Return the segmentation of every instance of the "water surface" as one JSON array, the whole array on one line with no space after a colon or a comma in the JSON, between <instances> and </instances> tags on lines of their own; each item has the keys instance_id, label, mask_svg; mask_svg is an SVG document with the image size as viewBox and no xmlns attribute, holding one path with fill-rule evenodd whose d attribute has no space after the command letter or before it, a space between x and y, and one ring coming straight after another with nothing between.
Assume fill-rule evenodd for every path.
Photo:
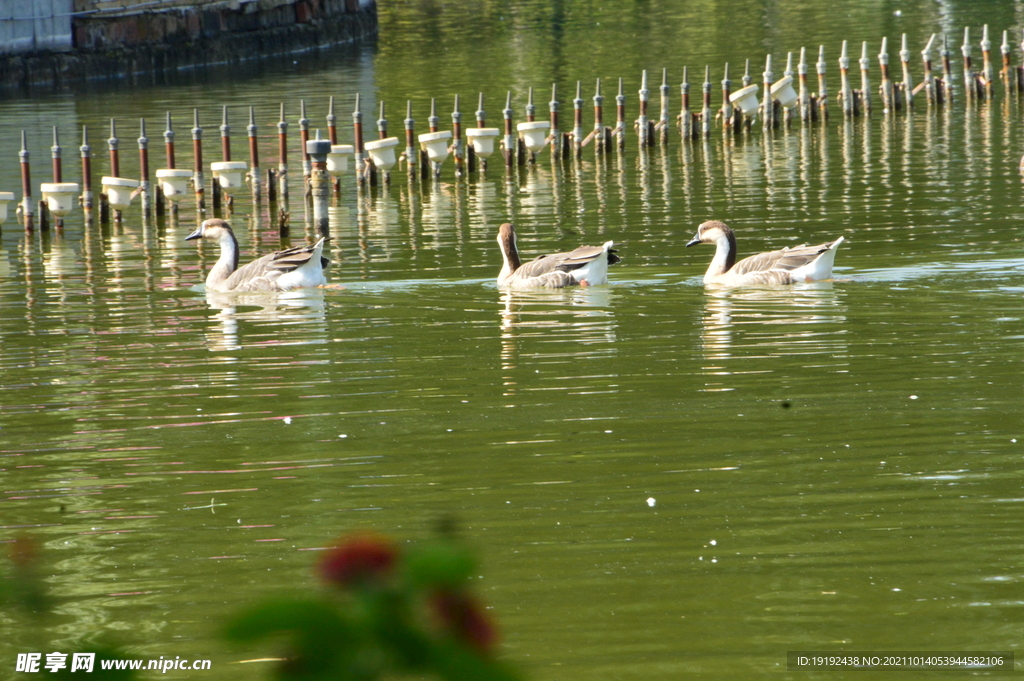
<instances>
[{"instance_id":1,"label":"water surface","mask_svg":"<svg viewBox=\"0 0 1024 681\"><path fill-rule=\"evenodd\" d=\"M1020 238L1020 104L997 89L992 103L842 121L835 106L829 125L704 140L638 152L631 132L626 154L553 165L545 152L536 166L456 180L449 161L439 184L411 186L399 172L390 187L359 191L349 176L331 218L332 289L284 295L207 295L199 284L217 255L214 245L183 241L198 221L192 203L183 204L179 222L144 220L135 206L120 225L87 225L77 211L59 233L26 235L10 220L0 235L0 468L3 539L27 529L40 539L57 610L43 627L4 611L0 664L11 664L18 651L83 651L100 639L122 643L134 656L212 658L218 679L258 679L273 648L233 650L216 637L225 616L273 591L312 583L316 551L342 532L370 528L410 541L425 538L439 518L452 517L482 556L478 587L502 626L506 656L535 679L675 679L689 672L736 679L785 674L786 650L1016 650L1020 640L1020 482L1024 251ZM118 118L124 174L136 173L135 124L144 115L159 160L163 112L174 113L180 166L191 162L187 129L197 107L212 159L222 105L229 105L238 157L249 104L259 117L263 166L277 162L273 126L284 98L294 135L300 98L320 126L329 93L344 103L342 142L352 139L346 112L359 91L370 123L385 100L393 133L410 98L422 129L431 96L445 118L457 93L468 121L481 89L492 124L511 89L518 119L530 85L543 115L553 79L561 91L623 76L632 108L641 69L669 68L675 95L679 73L751 58L757 78L765 55L827 44L832 89L839 42L910 36L916 54L930 33L1017 29L1018 3L832 3L829 8L663 3L483 3L478 13L442 2L383 5L377 42L224 73L189 74L125 98L104 90L7 99L0 111L26 128L37 182L45 178L52 125L60 126L68 179L75 181L79 126L89 125L98 176L105 173L108 118ZM700 282L712 249L684 247L700 222L714 217L735 227L742 253L845 236L832 282L777 289L706 290ZM604 288L511 294L497 289L496 226L512 219L526 257L614 239L623 257ZM239 196L231 219L247 257L313 238L300 197L292 194L292 236L282 241L267 206ZM2 189L18 187L15 135L0 137Z\"/></svg>"}]
</instances>

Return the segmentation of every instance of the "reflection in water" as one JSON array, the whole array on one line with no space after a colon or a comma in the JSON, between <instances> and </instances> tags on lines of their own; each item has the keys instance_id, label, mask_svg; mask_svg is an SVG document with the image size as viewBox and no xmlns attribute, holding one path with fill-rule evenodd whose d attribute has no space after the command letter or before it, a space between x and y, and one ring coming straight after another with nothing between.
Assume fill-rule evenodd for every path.
<instances>
[{"instance_id":1,"label":"reflection in water","mask_svg":"<svg viewBox=\"0 0 1024 681\"><path fill-rule=\"evenodd\" d=\"M310 329L323 329L326 309L324 291L319 289L300 289L292 291L277 293L232 293L206 292L206 300L211 310L219 310L212 318L218 321L218 325L212 325L205 331L209 351L232 351L241 349L245 344L239 338L240 322L270 323L270 329L281 325L304 324ZM294 337L283 335L272 340L261 339L253 342L260 344L288 345L297 343L326 342L327 338L325 329L319 338L308 335Z\"/></svg>"},{"instance_id":2,"label":"reflection in water","mask_svg":"<svg viewBox=\"0 0 1024 681\"><path fill-rule=\"evenodd\" d=\"M705 363L702 370L706 377L704 391L713 392L735 390L735 382L724 377L751 373L749 359L762 360L786 356L815 356L800 366L805 368L837 365L836 359L847 354L846 308L830 281L811 284L772 288L755 288L707 289L705 293L705 313L702 319L701 346ZM760 368L752 373L766 373L773 370ZM821 360L820 355L829 355L833 360Z\"/></svg>"},{"instance_id":3,"label":"reflection in water","mask_svg":"<svg viewBox=\"0 0 1024 681\"><path fill-rule=\"evenodd\" d=\"M567 368L558 368L558 389L573 392L580 390L579 381L565 381L561 379L584 379L575 375L574 362L599 356L612 356L616 354L616 321L611 307L612 291L608 286L594 287L575 287L552 291L506 291L501 294L501 347L500 358L505 396L521 393L515 371L525 368L520 366L522 359L528 357L527 365L557 364Z\"/></svg>"}]
</instances>

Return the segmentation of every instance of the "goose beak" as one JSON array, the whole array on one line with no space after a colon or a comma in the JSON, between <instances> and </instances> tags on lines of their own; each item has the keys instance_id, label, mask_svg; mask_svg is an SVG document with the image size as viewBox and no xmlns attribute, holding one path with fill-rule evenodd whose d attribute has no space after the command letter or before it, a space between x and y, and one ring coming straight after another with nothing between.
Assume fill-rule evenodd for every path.
<instances>
[{"instance_id":1,"label":"goose beak","mask_svg":"<svg viewBox=\"0 0 1024 681\"><path fill-rule=\"evenodd\" d=\"M686 245L686 247L690 247L702 243L699 235L695 235Z\"/></svg>"},{"instance_id":2,"label":"goose beak","mask_svg":"<svg viewBox=\"0 0 1024 681\"><path fill-rule=\"evenodd\" d=\"M203 229L204 228L200 227L193 232L184 239L187 240L192 240L197 239L202 237Z\"/></svg>"}]
</instances>

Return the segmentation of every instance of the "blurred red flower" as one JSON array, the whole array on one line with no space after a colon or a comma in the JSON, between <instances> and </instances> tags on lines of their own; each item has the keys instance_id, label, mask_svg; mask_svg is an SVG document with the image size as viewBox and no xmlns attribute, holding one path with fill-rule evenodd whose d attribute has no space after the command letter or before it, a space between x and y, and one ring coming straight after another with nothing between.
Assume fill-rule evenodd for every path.
<instances>
[{"instance_id":1,"label":"blurred red flower","mask_svg":"<svg viewBox=\"0 0 1024 681\"><path fill-rule=\"evenodd\" d=\"M498 638L495 626L480 604L472 595L461 591L443 590L435 593L429 600L442 627L450 633L483 653L489 653L494 649Z\"/></svg>"},{"instance_id":2,"label":"blurred red flower","mask_svg":"<svg viewBox=\"0 0 1024 681\"><path fill-rule=\"evenodd\" d=\"M344 586L350 586L361 583L381 581L389 575L398 557L398 550L388 538L372 534L362 534L347 538L339 545L329 550L323 557L319 565L320 576L329 583Z\"/></svg>"}]
</instances>

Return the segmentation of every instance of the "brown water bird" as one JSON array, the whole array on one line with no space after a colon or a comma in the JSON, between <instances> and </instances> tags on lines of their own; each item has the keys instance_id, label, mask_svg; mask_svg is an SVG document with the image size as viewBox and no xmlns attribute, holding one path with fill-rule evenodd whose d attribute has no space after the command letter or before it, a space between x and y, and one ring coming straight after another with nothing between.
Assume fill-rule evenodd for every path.
<instances>
[{"instance_id":1,"label":"brown water bird","mask_svg":"<svg viewBox=\"0 0 1024 681\"><path fill-rule=\"evenodd\" d=\"M217 292L236 292L259 291L273 292L293 290L299 288L323 286L327 282L323 272L331 262L321 254L327 237L322 237L313 246L302 246L279 251L262 257L240 268L238 243L228 222L218 218L212 218L204 221L186 240L205 238L216 240L220 247L220 257L208 274L205 284L207 290Z\"/></svg>"},{"instance_id":2,"label":"brown water bird","mask_svg":"<svg viewBox=\"0 0 1024 681\"><path fill-rule=\"evenodd\" d=\"M620 258L612 247L614 241L607 241L601 246L581 246L572 251L540 256L526 263L521 262L517 246L515 229L511 223L505 223L500 226L497 239L503 258L504 264L497 278L498 287L517 289L542 288L560 288L577 285L586 286L608 284L607 271L609 265L619 262Z\"/></svg>"},{"instance_id":3,"label":"brown water bird","mask_svg":"<svg viewBox=\"0 0 1024 681\"><path fill-rule=\"evenodd\" d=\"M814 246L801 245L757 254L736 262L736 240L733 230L722 222L714 220L702 223L687 247L703 243L717 245L716 253L703 279L704 283L728 286L788 284L832 278L832 268L837 248L844 241L844 237Z\"/></svg>"}]
</instances>

